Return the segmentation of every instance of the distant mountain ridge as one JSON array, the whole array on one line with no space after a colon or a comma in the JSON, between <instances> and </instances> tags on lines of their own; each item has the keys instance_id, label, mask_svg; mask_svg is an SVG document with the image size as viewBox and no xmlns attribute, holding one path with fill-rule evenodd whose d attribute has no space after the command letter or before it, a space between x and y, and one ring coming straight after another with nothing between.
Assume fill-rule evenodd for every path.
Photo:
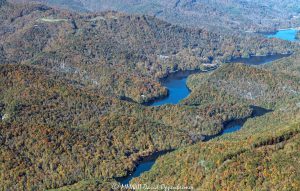
<instances>
[{"instance_id":1,"label":"distant mountain ridge","mask_svg":"<svg viewBox=\"0 0 300 191\"><path fill-rule=\"evenodd\" d=\"M186 185L202 190L265 190L285 188L292 190L299 190L300 126L293 126L292 121L299 122L300 106L299 65L300 55L296 52L298 44L276 39L267 39L260 35L209 30L205 27L198 29L174 25L151 16L126 14L113 11L98 13L79 13L39 4L31 4L24 0L22 4L6 3L0 7L0 186L0 190L48 190L63 191L68 190L96 191L119 190L118 177L128 176L137 166L142 158L163 151L178 150L173 153L160 157L150 172L133 181L171 186ZM178 70L206 69L220 65L215 71L197 74L189 77L187 84L193 93L179 104L150 107L140 104L155 98L166 96L167 92L158 79ZM294 55L261 68L237 64L224 64L235 58L275 54L294 53ZM233 134L232 140L220 137L205 143L199 143L208 136L218 135L225 129L228 122L248 119L240 133ZM249 119L256 114L256 109L263 106L275 111L261 117ZM273 153L276 158L270 162Z\"/></svg>"},{"instance_id":2,"label":"distant mountain ridge","mask_svg":"<svg viewBox=\"0 0 300 191\"><path fill-rule=\"evenodd\" d=\"M62 0L58 1L50 0L35 0L37 1L60 7L69 8L74 10L97 11L113 10L131 13L135 13L151 15L165 20L169 22L186 26L199 27L223 28L232 30L255 31L272 31L281 28L285 28L295 26L299 26L300 22L298 18L300 11L300 0L285 0L281 1L271 0L262 1L256 0L177 0L141 0L137 1L133 0L127 0L123 1L117 0L74 0L68 1Z\"/></svg>"},{"instance_id":3,"label":"distant mountain ridge","mask_svg":"<svg viewBox=\"0 0 300 191\"><path fill-rule=\"evenodd\" d=\"M136 101L143 102L165 95L166 91L156 80L178 70L204 69L208 66L213 66L232 59L257 55L282 54L292 53L296 46L291 43L274 39L266 39L260 36L243 34L235 35L228 33L212 32L206 29L189 29L174 25L150 16L138 15L131 15L114 12L107 12L95 14L80 14L37 4L31 5L27 3L22 5L16 4L10 4L0 9L0 35L0 59L1 63L27 63L45 66L53 70L65 73L83 82L95 85L110 95L114 95L131 98Z\"/></svg>"}]
</instances>

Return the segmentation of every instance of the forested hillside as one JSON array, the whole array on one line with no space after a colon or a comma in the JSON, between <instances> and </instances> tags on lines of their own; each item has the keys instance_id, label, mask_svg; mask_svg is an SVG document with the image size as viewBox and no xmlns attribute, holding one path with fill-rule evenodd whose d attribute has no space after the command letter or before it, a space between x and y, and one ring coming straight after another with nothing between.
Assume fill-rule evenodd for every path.
<instances>
[{"instance_id":1,"label":"forested hillside","mask_svg":"<svg viewBox=\"0 0 300 191\"><path fill-rule=\"evenodd\" d=\"M225 102L224 98L232 99L233 96L237 99L246 100L250 104L267 108L272 109L276 108L276 105L286 101L300 96L300 80L299 76L291 76L287 74L283 74L280 72L274 72L249 66L242 64L224 64L214 72L210 73L196 74L190 77L187 83L192 90L191 94L187 100L183 101L184 104L193 104L198 105L209 104L217 102ZM288 64L289 59L290 61L294 56L290 58L285 58L280 62L269 67L275 66L279 67L279 63L283 63ZM299 62L297 62L297 66L299 66Z\"/></svg>"},{"instance_id":2,"label":"forested hillside","mask_svg":"<svg viewBox=\"0 0 300 191\"><path fill-rule=\"evenodd\" d=\"M145 156L157 151L173 149L202 140L204 135L219 133L224 128L222 124L228 120L249 117L252 111L248 106L240 103L232 104L213 104L209 106L198 107L184 106L170 106L151 108L104 96L96 89L91 89L78 82L44 69L25 65L1 65L0 70L0 106L1 153L1 189L11 189L15 190L24 189L35 189L40 190L60 187L88 179L97 179L100 185L109 179L126 175L126 171L132 171L140 156ZM192 123L192 119L198 119Z\"/></svg>"},{"instance_id":3,"label":"forested hillside","mask_svg":"<svg viewBox=\"0 0 300 191\"><path fill-rule=\"evenodd\" d=\"M205 76L201 75L193 75L189 81L189 85L193 90L191 96L182 103L188 104L197 104L201 105L221 101L232 100L232 97L236 97L243 98L243 103L246 103L272 107L274 111L259 117L252 119L248 119L241 130L233 134L222 136L204 143L200 143L184 148L163 156L158 159L150 172L144 174L139 178L135 179L130 183L137 183L150 185L179 185L192 186L198 190L300 190L299 181L300 169L298 164L300 144L299 143L300 121L300 112L299 75L295 76L289 76L277 70L275 70L286 62L288 64L292 62L295 66L299 66L299 62L295 59L298 55L273 63L267 67L270 71L263 69L252 68L248 66L241 65L231 66L225 66L210 74ZM205 85L209 83L210 87ZM269 104L273 102L277 104Z\"/></svg>"},{"instance_id":4,"label":"forested hillside","mask_svg":"<svg viewBox=\"0 0 300 191\"><path fill-rule=\"evenodd\" d=\"M234 119L243 119L251 116L253 111L250 105L255 104L259 106L270 105L275 111L262 117L252 120L248 120L244 128L249 128L249 134L257 138L254 142L249 138L253 144L260 144L271 135L268 131L277 132L270 140L281 140L280 137L296 133L298 126L291 123L298 121L299 113L299 85L296 78L277 73L278 79L273 79L269 71L263 70L241 65L225 65L211 74L207 74L213 89L217 78L221 82L233 83L243 90L255 93L255 85L265 86L265 100L258 96L253 100L248 97L244 97L228 88L221 90L215 96L212 90L209 98L204 95L211 90L203 88L203 82L195 76L190 79L198 86L191 85L193 91L192 95L181 104L158 107L147 107L105 96L96 88L86 86L61 74L36 66L11 64L0 66L0 99L1 153L1 189L34 189L39 190L64 187L78 188L82 190L109 189L115 178L123 176L134 168L140 157L160 151L181 148L203 140L205 135L216 135L224 128L223 124ZM248 134L237 134L237 139L244 142L228 141L224 142L229 153L235 152L228 145L238 149L243 148L248 149L248 142L242 136L248 137ZM205 154L207 149L211 147L214 152L216 148L208 143L201 143L186 149L192 149L189 156L198 153ZM248 73L249 81L254 87L244 86L245 81L239 74L241 68ZM162 172L156 172L154 167L154 172L164 183L171 183ZM198 179L193 176L194 170L187 177L190 183L198 185ZM282 93L282 83L297 92L290 92ZM181 177L168 174L166 176L182 182ZM204 102L199 102L195 99L194 94L198 95L203 98ZM168 168L167 164L162 164L161 170ZM265 147L259 145L253 152ZM215 157L219 160L218 154L206 157ZM182 151L178 149L171 157ZM192 165L194 160L190 159L188 165ZM184 160L179 158L177 161L181 164ZM231 71L224 73L220 72L227 69ZM161 159L167 162L172 165L168 159ZM163 171L163 173L170 173L173 171ZM277 96L268 99L272 94ZM224 143L215 141L217 145ZM275 101L276 107L271 103ZM274 165L279 165L275 160Z\"/></svg>"},{"instance_id":5,"label":"forested hillside","mask_svg":"<svg viewBox=\"0 0 300 191\"><path fill-rule=\"evenodd\" d=\"M272 39L266 39L255 35L237 36L210 32L204 29L187 29L164 22L148 16L133 16L112 12L82 15L52 8L42 5L6 4L0 8L0 24L0 47L1 51L0 58L1 63L25 63L44 66L55 71L66 73L67 75L84 83L96 86L107 94L122 97L128 97L138 102L144 102L167 94L166 90L157 83L157 79L177 70L198 69L213 66L232 59L242 57L248 57L254 55L284 54L293 52L295 45L288 42Z\"/></svg>"},{"instance_id":6,"label":"forested hillside","mask_svg":"<svg viewBox=\"0 0 300 191\"><path fill-rule=\"evenodd\" d=\"M300 63L299 65L300 59L300 53L296 53L287 58L279 60L267 65L262 66L262 68L265 68L274 72L280 72L297 77L298 76L299 78L300 74Z\"/></svg>"},{"instance_id":7,"label":"forested hillside","mask_svg":"<svg viewBox=\"0 0 300 191\"><path fill-rule=\"evenodd\" d=\"M300 0L263 0L265 1L257 0L142 0L138 1L134 0L76 0L69 1L63 0L36 0L36 1L50 4L59 7L70 8L74 10L87 11L94 11L115 10L130 13L135 13L152 15L170 22L186 26L199 27L208 27L217 30L219 27L233 30L254 31L272 31L281 28L287 28L295 26L299 26Z\"/></svg>"},{"instance_id":8,"label":"forested hillside","mask_svg":"<svg viewBox=\"0 0 300 191\"><path fill-rule=\"evenodd\" d=\"M267 39L257 35L236 35L228 33L214 32L204 29L186 28L168 23L151 16L133 15L111 11L100 13L78 13L38 4L17 4L0 0L0 190L112 190L117 178L125 176L132 172L143 157L162 151L176 151L159 159L153 170L134 181L139 182L170 184L175 182L192 185L196 188L213 189L212 181L217 182L215 189L222 187L230 189L241 188L278 188L281 180L285 180L288 189L297 188L298 167L293 167L299 158L298 154L299 112L299 68L297 44L275 39ZM177 105L165 105L157 107L151 107L141 104L158 97L167 95L168 91L161 84L159 79L179 70L207 69L213 67L217 70L193 75L188 80L188 85L192 92L190 96ZM234 58L293 53L293 55L266 66L255 67L238 64L224 64ZM245 127L239 134L228 136L205 143L198 143L221 133L228 121L247 120ZM238 166L244 174L244 183L236 178L238 171L231 171ZM271 112L256 119L250 119L257 116L256 109ZM270 161L267 167L257 165L258 161ZM281 171L296 178L291 180L279 173ZM280 161L283 154L286 164ZM87 2L73 0L82 4ZM178 1L178 7L183 2Z\"/></svg>"},{"instance_id":9,"label":"forested hillside","mask_svg":"<svg viewBox=\"0 0 300 191\"><path fill-rule=\"evenodd\" d=\"M150 185L158 185L162 184L169 185L189 185L198 190L300 190L299 179L300 172L299 165L299 148L300 150L299 135L300 128L299 119L299 106L297 110L287 114L292 117L280 113L281 124L277 124L278 120L274 114L270 114L267 119L263 118L252 121L245 125L243 130L233 135L209 142L196 144L196 145L181 149L158 159L151 171L144 174L138 179L134 179L132 183L138 183ZM272 123L275 118L276 123Z\"/></svg>"}]
</instances>

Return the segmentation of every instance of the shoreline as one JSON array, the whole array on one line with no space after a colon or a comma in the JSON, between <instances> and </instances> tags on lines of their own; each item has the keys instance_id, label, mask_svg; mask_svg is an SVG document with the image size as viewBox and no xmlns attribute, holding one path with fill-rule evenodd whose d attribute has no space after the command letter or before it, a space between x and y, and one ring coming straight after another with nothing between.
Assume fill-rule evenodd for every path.
<instances>
[{"instance_id":1,"label":"shoreline","mask_svg":"<svg viewBox=\"0 0 300 191\"><path fill-rule=\"evenodd\" d=\"M225 121L223 122L223 126L222 130L218 133L214 135L202 135L203 139L200 140L195 142L194 144L198 142L207 142L211 140L222 136L229 133L227 133L223 132L227 129L233 128L237 125L241 126L242 127L231 132L230 133L234 133L240 130L248 119L251 119L262 116L268 113L272 112L272 110L267 109L260 107L251 105L250 107L252 110L252 112L250 116L244 118ZM134 176L134 174L137 170L140 165L151 162L151 167L159 157L172 152L176 151L178 149L171 149L169 150L155 151L147 156L141 156L141 157L136 163L136 165L133 171L128 173L128 175L123 177L115 177L114 179L118 182L122 184L122 182L125 182L129 184L129 182L134 178L139 176Z\"/></svg>"},{"instance_id":2,"label":"shoreline","mask_svg":"<svg viewBox=\"0 0 300 191\"><path fill-rule=\"evenodd\" d=\"M241 129L247 120L262 116L273 111L268 109L257 106L251 105L249 106L252 110L252 113L247 117L239 119L234 119L222 122L223 126L220 132L215 135L208 136L200 135L204 138L195 142L206 142L224 135L224 134L237 132ZM128 185L132 179L138 177L143 173L151 169L155 162L157 158L168 153L175 151L175 149L172 150L155 152L144 157L135 162L137 163L133 171L128 173L128 175L123 177L116 177L115 180L122 184L125 179ZM259 56L254 55L250 55L249 58L244 58L240 57L238 58L234 58L225 63L242 63L250 65L261 65L269 63L292 55L294 53L286 54L271 54ZM199 69L182 71L182 70L171 72L173 73L166 74L166 76L160 79L160 83L164 86L163 81L167 81L169 77L172 78L172 75L176 76L176 73L186 74L180 77L188 79L187 78L192 74L203 72L208 72L216 70L219 66L217 64L216 67L208 71L204 71ZM150 164L148 170L139 170L138 175L134 176L135 170L136 172L141 164L149 162ZM151 106L152 104L161 100L168 99L168 96L158 100L154 98L152 102L147 102L148 106ZM263 62L257 62L251 63L251 59L253 60L257 59L264 58ZM191 92L188 87L186 83L185 84L187 89ZM225 132L226 128L228 131L231 127L232 130ZM275 59L271 59L270 57L275 57ZM161 104L157 106L162 106ZM169 88L165 86L167 89ZM295 30L297 29L292 29ZM180 101L183 99L179 100ZM168 93L169 94L169 90Z\"/></svg>"},{"instance_id":3,"label":"shoreline","mask_svg":"<svg viewBox=\"0 0 300 191\"><path fill-rule=\"evenodd\" d=\"M195 74L204 73L208 73L214 71L219 68L219 65L214 65L214 67L212 67L206 70L197 69L193 70L179 70L172 72L169 73L165 76L159 79L159 81L167 90L167 94L156 97L153 97L141 104L148 107L159 107L167 104L171 104L173 103L168 103L160 105L153 105L156 103L166 100L170 97L170 92L168 87L167 86L167 82L173 79L182 79L186 78L187 79L190 75ZM249 65L256 66L266 64L292 55L294 53L287 53L285 54L273 54L261 55L255 56L257 55L252 55L251 54L249 58L241 58L243 57L236 58L232 58L232 59L228 61L223 63L223 64L236 63L241 63ZM189 91L191 94L191 91L187 85L186 86L186 87Z\"/></svg>"},{"instance_id":4,"label":"shoreline","mask_svg":"<svg viewBox=\"0 0 300 191\"><path fill-rule=\"evenodd\" d=\"M133 179L134 178L134 174L138 169L139 166L146 163L154 163L159 157L171 152L175 151L177 149L171 149L167 150L155 151L150 154L146 156L140 156L138 160L134 162L136 163L134 170L133 168L133 171L127 171L127 175L122 177L113 177L116 181L122 184L122 183L126 183ZM132 175L133 177L131 177Z\"/></svg>"},{"instance_id":5,"label":"shoreline","mask_svg":"<svg viewBox=\"0 0 300 191\"><path fill-rule=\"evenodd\" d=\"M274 35L280 31L294 30L299 31L300 31L300 27L293 27L289 28L285 28L277 29L273 31L265 31L261 32L257 31L259 32L253 32L257 34L268 35Z\"/></svg>"}]
</instances>

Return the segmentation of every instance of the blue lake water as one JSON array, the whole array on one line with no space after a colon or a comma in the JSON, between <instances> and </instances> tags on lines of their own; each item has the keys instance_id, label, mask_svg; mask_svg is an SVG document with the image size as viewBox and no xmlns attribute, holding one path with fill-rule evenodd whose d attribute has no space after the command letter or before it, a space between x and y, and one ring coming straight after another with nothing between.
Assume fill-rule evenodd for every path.
<instances>
[{"instance_id":1,"label":"blue lake water","mask_svg":"<svg viewBox=\"0 0 300 191\"><path fill-rule=\"evenodd\" d=\"M164 82L162 82L162 85L168 88L169 93L168 97L164 98L165 99L158 100L152 103L151 106L159 106L167 104L175 104L179 103L182 99L186 98L190 93L190 91L186 85L187 77L180 77L182 78L174 79L169 79Z\"/></svg>"},{"instance_id":2,"label":"blue lake water","mask_svg":"<svg viewBox=\"0 0 300 191\"><path fill-rule=\"evenodd\" d=\"M162 81L162 85L166 87L169 91L169 95L161 100L157 100L149 104L151 106L159 106L167 104L177 104L182 100L187 97L190 93L190 91L186 85L186 83L188 76L192 73L197 73L197 71L185 71L183 72L181 71L174 74L170 74L167 78ZM256 65L265 64L276 60L290 55L270 55L268 56L255 56L248 58L240 58L232 60L231 63L244 63L250 65ZM265 35L266 37L271 38L276 38L293 42L298 40L296 38L297 30L293 29L289 29L285 30L280 30L275 33L276 34L271 34Z\"/></svg>"},{"instance_id":3,"label":"blue lake water","mask_svg":"<svg viewBox=\"0 0 300 191\"><path fill-rule=\"evenodd\" d=\"M179 103L182 99L186 98L190 93L190 91L186 85L187 78L190 74L200 72L198 71L189 71L185 72L179 72L174 74L170 74L167 78L162 81L162 85L169 89L169 95L163 99L158 100L148 105L153 106L159 106L167 104L175 104ZM139 176L143 173L150 170L154 164L157 157L147 161L142 161L136 168L134 172L130 175L126 177L120 179L119 182L124 185L129 184L132 179ZM254 65L265 64L288 55L274 55L276 56L257 57L253 57L244 59L244 58L234 60L233 62L241 62L247 64ZM284 40L295 41L295 36L297 31L292 29L290 30L283 30L279 31L275 34L271 35L267 35L267 37L272 38L279 38ZM212 139L212 138L226 134L233 133L240 130L243 126L243 122L235 122L228 124L220 134L215 136L211 136L208 140ZM258 112L254 115L259 116L264 114L267 110L262 111L260 108L256 108Z\"/></svg>"},{"instance_id":4,"label":"blue lake water","mask_svg":"<svg viewBox=\"0 0 300 191\"><path fill-rule=\"evenodd\" d=\"M138 177L143 173L149 171L155 163L156 158L150 160L145 162L141 162L136 168L134 172L126 177L119 180L119 182L123 185L129 185L131 180L134 178ZM228 125L222 132L222 133L218 135L219 136L226 134L233 133L241 129L242 128L242 124L231 124L233 125ZM218 136L212 136L210 139L211 139Z\"/></svg>"},{"instance_id":5,"label":"blue lake water","mask_svg":"<svg viewBox=\"0 0 300 191\"><path fill-rule=\"evenodd\" d=\"M297 30L293 29L288 29L284 30L280 30L278 31L274 34L265 35L269 38L276 38L289 41L293 42L297 40L296 38Z\"/></svg>"},{"instance_id":6,"label":"blue lake water","mask_svg":"<svg viewBox=\"0 0 300 191\"><path fill-rule=\"evenodd\" d=\"M250 58L238 58L231 61L230 63L243 63L249 65L260 65L269 63L282 58L289 56L288 54L280 54L276 55L260 56L254 56Z\"/></svg>"},{"instance_id":7,"label":"blue lake water","mask_svg":"<svg viewBox=\"0 0 300 191\"><path fill-rule=\"evenodd\" d=\"M168 96L164 98L159 100L155 100L155 101L149 104L149 106L159 106L167 104L177 104L182 100L187 97L190 93L190 91L187 86L186 83L188 76L194 73L198 73L201 72L196 70L194 71L181 71L174 73L171 74L166 78L161 81L161 84L168 89Z\"/></svg>"},{"instance_id":8,"label":"blue lake water","mask_svg":"<svg viewBox=\"0 0 300 191\"><path fill-rule=\"evenodd\" d=\"M167 78L163 79L161 83L163 86L167 88L169 93L167 97L163 97L165 98L146 104L152 106L161 106L167 104L177 104L182 100L188 97L190 93L190 91L187 86L186 83L188 76L195 73L199 73L201 71L197 70L199 71L181 71L174 73L170 74ZM270 55L268 56L253 56L249 58L240 58L232 60L231 63L242 63L250 65L259 65L268 63L281 58L289 56L290 55Z\"/></svg>"},{"instance_id":9,"label":"blue lake water","mask_svg":"<svg viewBox=\"0 0 300 191\"><path fill-rule=\"evenodd\" d=\"M237 124L233 126L225 129L223 130L221 135L226 134L232 133L237 131L241 129L242 127L242 125L241 124Z\"/></svg>"},{"instance_id":10,"label":"blue lake water","mask_svg":"<svg viewBox=\"0 0 300 191\"><path fill-rule=\"evenodd\" d=\"M133 173L134 174L130 175L126 178L123 179L119 182L124 185L130 184L129 183L133 178L138 177L143 173L150 170L153 165L154 165L155 161L155 160L151 161L144 162L138 165L136 169Z\"/></svg>"}]
</instances>

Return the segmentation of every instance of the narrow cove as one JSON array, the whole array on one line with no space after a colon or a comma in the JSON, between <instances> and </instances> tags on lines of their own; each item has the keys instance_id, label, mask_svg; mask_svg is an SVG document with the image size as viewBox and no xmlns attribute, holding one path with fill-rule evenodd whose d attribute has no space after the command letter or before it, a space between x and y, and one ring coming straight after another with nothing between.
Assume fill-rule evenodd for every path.
<instances>
[{"instance_id":1,"label":"narrow cove","mask_svg":"<svg viewBox=\"0 0 300 191\"><path fill-rule=\"evenodd\" d=\"M182 100L189 96L190 91L186 84L187 79L189 75L202 72L203 71L197 70L195 71L182 71L171 74L167 78L163 79L161 83L167 88L168 88L169 92L168 96L162 99L151 102L145 105L152 106L162 106L166 104L178 104ZM118 178L116 179L123 185L128 185L132 179L140 176L141 174L150 170L158 157L167 153L171 151L157 152L147 157L142 158L134 171L126 177ZM208 141L215 138L226 134L233 133L240 130L245 122L246 122L248 118L245 119L239 119L227 122L223 124L224 128L219 134L211 136L205 136L203 141ZM275 55L274 57L270 56L266 56L265 58L261 57L252 57L249 59L239 59L233 60L233 63L240 62L246 64L253 65L257 65L266 64L270 62L288 56L286 55ZM254 106L250 106L253 110L253 114L249 118L252 118L260 116L270 111L263 108L258 107Z\"/></svg>"},{"instance_id":2,"label":"narrow cove","mask_svg":"<svg viewBox=\"0 0 300 191\"><path fill-rule=\"evenodd\" d=\"M289 41L293 42L297 41L297 38L296 38L298 30L296 29L290 28L292 29L282 29L277 31L276 33L272 34L267 34L265 35L269 38L276 38Z\"/></svg>"},{"instance_id":3,"label":"narrow cove","mask_svg":"<svg viewBox=\"0 0 300 191\"><path fill-rule=\"evenodd\" d=\"M247 119L261 116L269 112L271 112L271 110L267 110L263 108L255 106L250 106L253 110L253 112L251 116L247 118L243 119L239 119L231 121L224 123L224 128L219 134L211 136L205 136L203 141L206 142L223 135L233 133L240 130L243 126ZM156 159L161 156L170 152L174 151L175 150L171 150L169 151L164 151L156 152L153 154L149 156L142 158L136 168L132 173L125 177L117 178L117 181L121 183L123 185L129 185L130 181L134 178L138 177L143 173L149 171L155 163Z\"/></svg>"},{"instance_id":4,"label":"narrow cove","mask_svg":"<svg viewBox=\"0 0 300 191\"><path fill-rule=\"evenodd\" d=\"M207 71L196 70L184 71L180 71L173 73L169 74L168 77L164 78L161 80L161 84L168 89L168 96L150 102L145 104L145 105L150 106L160 106L168 104L177 104L182 100L189 96L190 92L191 92L187 86L186 83L188 77L192 74L194 74L208 72L215 70L215 68ZM240 58L234 59L227 63L243 63L249 65L259 65L266 64L285 57L290 56L290 54L278 54L278 55L256 56L252 56L249 58Z\"/></svg>"},{"instance_id":5,"label":"narrow cove","mask_svg":"<svg viewBox=\"0 0 300 191\"><path fill-rule=\"evenodd\" d=\"M186 84L187 78L192 74L203 72L204 71L196 70L194 71L181 71L171 74L166 78L161 81L162 85L168 89L169 93L167 97L151 102L145 105L152 106L161 106L167 104L178 104L182 100L189 96L190 91ZM240 130L243 126L247 119L256 117L261 116L271 111L266 109L255 106L250 106L253 110L253 114L249 118L243 119L239 119L227 122L223 124L224 128L219 134L212 136L206 136L204 141L208 141L215 138L226 134L233 133ZM117 181L124 185L129 185L130 181L134 178L139 177L143 173L150 170L158 157L172 151L163 151L161 152L157 152L150 156L144 158L140 161L136 168L134 172L125 177L117 178ZM267 56L253 56L249 58L240 58L232 60L230 63L242 63L250 65L259 65L266 64L285 57L290 55L269 55ZM266 37L271 38L278 38L284 40L292 41L296 41L296 37L297 31L294 29L289 29L287 30L282 30L272 35L265 35Z\"/></svg>"}]
</instances>

